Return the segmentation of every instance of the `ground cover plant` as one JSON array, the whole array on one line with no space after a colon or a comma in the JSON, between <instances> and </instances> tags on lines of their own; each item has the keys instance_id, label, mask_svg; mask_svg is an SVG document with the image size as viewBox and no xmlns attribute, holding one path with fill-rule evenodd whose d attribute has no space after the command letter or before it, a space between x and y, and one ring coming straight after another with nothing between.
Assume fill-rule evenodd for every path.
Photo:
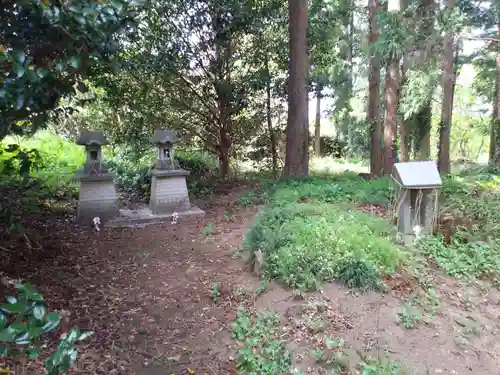
<instances>
[{"instance_id":1,"label":"ground cover plant","mask_svg":"<svg viewBox=\"0 0 500 375\"><path fill-rule=\"evenodd\" d=\"M392 198L392 188L388 179L366 180L351 172L347 172L327 178L321 177L287 181L262 181L258 186L241 197L240 204L265 203L265 206L246 236L245 245L249 251L262 251L265 256L264 269L268 276L276 278L293 288L315 288L319 283L338 279L350 286L366 289L376 289L380 287L379 276L384 273L391 274L410 257L430 260L452 276L471 278L487 278L497 283L500 272L499 230L500 216L500 180L494 171L482 168L465 171L444 178L440 204L439 224L436 235L424 237L417 245L417 252L408 252L395 243L396 237L388 218L381 219L355 210L356 205L368 204L388 206Z\"/></svg>"},{"instance_id":2,"label":"ground cover plant","mask_svg":"<svg viewBox=\"0 0 500 375\"><path fill-rule=\"evenodd\" d=\"M261 197L266 197L267 204L247 234L245 241L246 248L251 251L262 251L265 256L264 270L269 277L279 279L292 288L314 289L320 283L339 279L351 287L358 287L364 290L381 288L380 275L384 273L392 274L405 258L404 253L393 240L394 234L387 221L355 210L354 203L389 203L391 192L387 180L368 182L350 172L328 179L316 178L301 180L263 184L270 190L265 194L257 194Z\"/></svg>"}]
</instances>

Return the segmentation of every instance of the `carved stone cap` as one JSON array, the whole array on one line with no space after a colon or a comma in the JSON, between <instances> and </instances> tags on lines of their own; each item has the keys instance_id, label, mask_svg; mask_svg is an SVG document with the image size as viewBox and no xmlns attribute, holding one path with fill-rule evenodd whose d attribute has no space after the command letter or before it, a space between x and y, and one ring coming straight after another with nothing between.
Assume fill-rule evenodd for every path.
<instances>
[{"instance_id":1,"label":"carved stone cap","mask_svg":"<svg viewBox=\"0 0 500 375\"><path fill-rule=\"evenodd\" d=\"M153 138L153 144L160 146L175 142L177 139L177 134L176 132L165 129L159 129L155 131Z\"/></svg>"},{"instance_id":2,"label":"carved stone cap","mask_svg":"<svg viewBox=\"0 0 500 375\"><path fill-rule=\"evenodd\" d=\"M82 132L76 142L77 145L87 146L94 145L101 146L109 144L109 143L101 131L82 131Z\"/></svg>"}]
</instances>

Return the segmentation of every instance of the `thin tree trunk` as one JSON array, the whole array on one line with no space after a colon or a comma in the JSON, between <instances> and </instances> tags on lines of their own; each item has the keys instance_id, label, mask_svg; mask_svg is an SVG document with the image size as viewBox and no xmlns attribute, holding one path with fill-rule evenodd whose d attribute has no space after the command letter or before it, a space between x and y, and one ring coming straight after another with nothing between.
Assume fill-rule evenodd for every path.
<instances>
[{"instance_id":1,"label":"thin tree trunk","mask_svg":"<svg viewBox=\"0 0 500 375\"><path fill-rule=\"evenodd\" d=\"M440 124L439 151L438 154L438 168L441 174L450 174L450 144L451 126L453 105L454 73L454 38L452 34L447 34L444 39L443 46L442 75L442 92L443 96L442 105ZM455 5L455 0L447 0L446 8L450 12L452 11Z\"/></svg>"},{"instance_id":2,"label":"thin tree trunk","mask_svg":"<svg viewBox=\"0 0 500 375\"><path fill-rule=\"evenodd\" d=\"M493 113L491 125L490 136L489 159L489 164L498 168L500 168L500 52L497 52L496 57L496 74L495 85L496 89L495 100L493 107ZM500 37L500 22L497 26L499 35Z\"/></svg>"},{"instance_id":3,"label":"thin tree trunk","mask_svg":"<svg viewBox=\"0 0 500 375\"><path fill-rule=\"evenodd\" d=\"M278 172L278 164L277 145L276 136L272 124L272 118L271 95L271 79L269 67L269 61L266 55L266 62L265 60L267 76L266 89L266 108L267 126L269 134L271 145L272 163L272 167L273 175L276 179Z\"/></svg>"},{"instance_id":4,"label":"thin tree trunk","mask_svg":"<svg viewBox=\"0 0 500 375\"><path fill-rule=\"evenodd\" d=\"M314 142L315 156L320 158L321 154L321 104L322 92L322 88L321 84L317 84L316 89L316 105L315 128L315 135Z\"/></svg>"},{"instance_id":5,"label":"thin tree trunk","mask_svg":"<svg viewBox=\"0 0 500 375\"><path fill-rule=\"evenodd\" d=\"M427 102L424 106L417 114L415 118L416 122L415 126L416 130L415 138L416 140L415 144L416 158L419 160L429 160L431 155L430 140L430 132L432 112L432 106L431 102Z\"/></svg>"},{"instance_id":6,"label":"thin tree trunk","mask_svg":"<svg viewBox=\"0 0 500 375\"><path fill-rule=\"evenodd\" d=\"M410 158L410 139L412 119L402 119L399 128L400 145L399 150L399 162L408 162ZM408 60L408 56L404 56L401 72L401 79L400 88L405 85L407 67L409 62Z\"/></svg>"},{"instance_id":7,"label":"thin tree trunk","mask_svg":"<svg viewBox=\"0 0 500 375\"><path fill-rule=\"evenodd\" d=\"M378 177L382 175L382 163L381 136L382 130L380 120L380 61L375 55L370 56L369 79L369 106L367 116L367 121L370 125L371 141L371 167L370 172L371 176ZM371 47L376 43L379 37L378 26L376 20L376 15L380 7L380 0L369 0L368 6L369 8L369 43Z\"/></svg>"},{"instance_id":8,"label":"thin tree trunk","mask_svg":"<svg viewBox=\"0 0 500 375\"><path fill-rule=\"evenodd\" d=\"M346 113L348 146L348 156L352 156L354 148L354 140L352 124L351 119L351 110L352 112L351 102L353 95L353 44L354 22L353 2L354 1L350 0L348 4L349 8L348 13L348 19L346 24L348 32L347 39L348 46L347 51L347 67L348 71L347 90L347 109Z\"/></svg>"},{"instance_id":9,"label":"thin tree trunk","mask_svg":"<svg viewBox=\"0 0 500 375\"><path fill-rule=\"evenodd\" d=\"M292 177L307 176L309 169L308 165L309 161L308 146L309 142L308 111L308 66L307 43L308 13L308 0L288 0L289 12L289 47L290 51L289 66L288 101L287 140L286 156L285 160L284 177Z\"/></svg>"},{"instance_id":10,"label":"thin tree trunk","mask_svg":"<svg viewBox=\"0 0 500 375\"><path fill-rule=\"evenodd\" d=\"M397 122L398 93L399 89L400 79L399 63L398 59L391 58L387 66L385 85L385 105L384 128L384 174L387 175L391 174L394 165L396 161L396 144Z\"/></svg>"}]
</instances>

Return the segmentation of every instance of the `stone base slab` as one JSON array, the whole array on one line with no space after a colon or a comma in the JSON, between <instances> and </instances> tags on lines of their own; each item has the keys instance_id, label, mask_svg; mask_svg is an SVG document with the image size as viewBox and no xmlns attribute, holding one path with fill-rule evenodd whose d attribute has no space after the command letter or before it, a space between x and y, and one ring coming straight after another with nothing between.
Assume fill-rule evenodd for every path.
<instances>
[{"instance_id":1,"label":"stone base slab","mask_svg":"<svg viewBox=\"0 0 500 375\"><path fill-rule=\"evenodd\" d=\"M115 185L112 179L82 179L80 183L80 190L76 222L83 222L87 221L90 223L94 217L99 217L102 223L119 215L118 202L117 202Z\"/></svg>"},{"instance_id":2,"label":"stone base slab","mask_svg":"<svg viewBox=\"0 0 500 375\"><path fill-rule=\"evenodd\" d=\"M120 209L120 216L106 222L105 226L113 228L122 227L143 227L154 224L165 223L171 223L173 220L173 213L177 212L178 215L177 222L192 220L203 219L205 212L196 206L191 205L188 209L181 211L175 211L154 215L148 207L143 207L134 210L126 209Z\"/></svg>"}]
</instances>

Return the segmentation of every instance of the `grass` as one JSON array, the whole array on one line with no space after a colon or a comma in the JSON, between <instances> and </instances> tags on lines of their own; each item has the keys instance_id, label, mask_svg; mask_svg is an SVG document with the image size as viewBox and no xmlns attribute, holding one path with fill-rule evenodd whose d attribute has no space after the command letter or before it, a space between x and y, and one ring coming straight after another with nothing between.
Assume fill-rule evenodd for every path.
<instances>
[{"instance_id":1,"label":"grass","mask_svg":"<svg viewBox=\"0 0 500 375\"><path fill-rule=\"evenodd\" d=\"M253 192L256 196L265 197L268 205L259 215L245 238L245 247L251 251L262 250L266 256L264 270L268 277L280 280L290 287L300 289L315 289L320 283L335 280L341 280L349 286L365 290L380 288L380 274L385 273L393 273L404 258L404 254L392 240L394 234L389 224L383 220L354 210L351 203L368 203L389 202L391 192L385 179L370 183L361 179L355 175L347 173L330 179L313 178L304 180L262 184L267 188L265 194Z\"/></svg>"},{"instance_id":2,"label":"grass","mask_svg":"<svg viewBox=\"0 0 500 375\"><path fill-rule=\"evenodd\" d=\"M499 282L500 265L500 179L493 171L485 169L475 169L444 178L440 204L441 232L438 236L428 236L417 245L417 252L409 252L395 244L393 228L389 222L358 211L354 206L364 204L389 205L393 191L388 179L368 181L351 172L345 172L338 175L285 181L262 180L259 185L242 196L239 201L240 205L266 204L245 237L245 248L250 251L261 250L265 256L264 269L266 276L282 281L289 287L299 289L313 289L323 282L339 280L349 286L365 290L381 288L380 275L393 273L400 265L411 266L407 259L417 257L422 261L431 261L452 276L472 279L477 278Z\"/></svg>"}]
</instances>

